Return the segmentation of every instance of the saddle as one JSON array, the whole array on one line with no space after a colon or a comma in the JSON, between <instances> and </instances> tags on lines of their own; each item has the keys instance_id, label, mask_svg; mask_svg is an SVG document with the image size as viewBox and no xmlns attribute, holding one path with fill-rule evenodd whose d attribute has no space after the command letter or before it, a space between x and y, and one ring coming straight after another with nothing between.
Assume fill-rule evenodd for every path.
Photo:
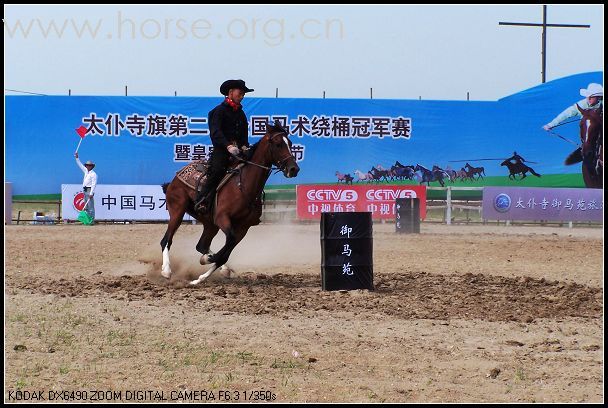
<instances>
[{"instance_id":1,"label":"saddle","mask_svg":"<svg viewBox=\"0 0 608 408\"><path fill-rule=\"evenodd\" d=\"M202 187L207 178L208 164L207 160L198 160L190 163L177 172L176 176L184 183L189 187L198 192L202 191Z\"/></svg>"},{"instance_id":2,"label":"saddle","mask_svg":"<svg viewBox=\"0 0 608 408\"><path fill-rule=\"evenodd\" d=\"M207 179L208 168L209 164L207 160L198 160L190 163L177 172L176 176L184 183L198 193L201 192L204 185ZM244 165L243 163L239 163L236 167L229 168L227 174L222 179L216 189L217 192L223 187L232 176L240 172L240 170Z\"/></svg>"}]
</instances>

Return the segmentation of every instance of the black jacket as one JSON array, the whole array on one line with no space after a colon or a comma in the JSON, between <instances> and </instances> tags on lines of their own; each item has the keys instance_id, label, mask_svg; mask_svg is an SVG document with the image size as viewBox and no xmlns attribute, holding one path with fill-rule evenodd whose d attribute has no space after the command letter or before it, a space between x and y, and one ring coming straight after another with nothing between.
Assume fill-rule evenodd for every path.
<instances>
[{"instance_id":1,"label":"black jacket","mask_svg":"<svg viewBox=\"0 0 608 408\"><path fill-rule=\"evenodd\" d=\"M210 111L208 116L211 141L215 149L220 148L226 149L229 144L234 144L239 148L244 145L248 145L248 124L246 116L241 107L236 111L224 101L212 110Z\"/></svg>"}]
</instances>

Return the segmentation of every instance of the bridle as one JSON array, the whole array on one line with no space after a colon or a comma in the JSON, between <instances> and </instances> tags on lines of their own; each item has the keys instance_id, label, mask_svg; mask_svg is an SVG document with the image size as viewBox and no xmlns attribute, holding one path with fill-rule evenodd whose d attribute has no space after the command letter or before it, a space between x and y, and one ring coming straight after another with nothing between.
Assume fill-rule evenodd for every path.
<instances>
[{"instance_id":1,"label":"bridle","mask_svg":"<svg viewBox=\"0 0 608 408\"><path fill-rule=\"evenodd\" d=\"M289 154L283 158L277 161L277 168L272 165L269 167L258 164L244 159L237 156L233 156L239 161L248 164L264 169L268 171L276 170L275 174L283 170L286 165L287 159L288 161L291 157L295 162L295 158L291 152L288 145ZM269 143L277 136L282 135L282 137L287 136L287 132L278 132L269 137ZM272 143L270 145L270 153L272 157L272 150L274 147Z\"/></svg>"}]
</instances>

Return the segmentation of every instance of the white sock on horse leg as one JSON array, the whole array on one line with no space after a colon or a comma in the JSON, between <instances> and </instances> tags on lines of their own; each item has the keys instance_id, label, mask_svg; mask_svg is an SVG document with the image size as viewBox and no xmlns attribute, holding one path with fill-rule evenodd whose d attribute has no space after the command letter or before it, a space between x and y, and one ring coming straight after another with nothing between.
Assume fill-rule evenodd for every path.
<instances>
[{"instance_id":1,"label":"white sock on horse leg","mask_svg":"<svg viewBox=\"0 0 608 408\"><path fill-rule=\"evenodd\" d=\"M172 273L170 266L169 254L169 250L167 246L163 251L163 262L162 266L161 275L166 278L169 279Z\"/></svg>"},{"instance_id":2,"label":"white sock on horse leg","mask_svg":"<svg viewBox=\"0 0 608 408\"><path fill-rule=\"evenodd\" d=\"M217 266L213 266L204 274L200 275L198 279L195 280L190 282L191 285L196 285L207 279L217 268Z\"/></svg>"}]
</instances>

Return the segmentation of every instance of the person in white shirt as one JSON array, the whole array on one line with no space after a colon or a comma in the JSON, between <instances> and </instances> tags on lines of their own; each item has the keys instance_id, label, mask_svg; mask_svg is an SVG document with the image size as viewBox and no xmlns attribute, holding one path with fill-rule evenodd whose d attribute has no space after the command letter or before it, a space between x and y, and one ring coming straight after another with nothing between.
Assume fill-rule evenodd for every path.
<instances>
[{"instance_id":1,"label":"person in white shirt","mask_svg":"<svg viewBox=\"0 0 608 408\"><path fill-rule=\"evenodd\" d=\"M84 197L86 203L88 199L87 205L85 206L85 210L90 217L94 220L95 216L94 201L94 192L97 182L97 174L92 169L96 166L93 162L89 160L84 165L80 162L79 158L78 153L75 153L76 162L79 167L84 173L83 186Z\"/></svg>"},{"instance_id":2,"label":"person in white shirt","mask_svg":"<svg viewBox=\"0 0 608 408\"><path fill-rule=\"evenodd\" d=\"M557 126L568 119L573 117L582 118L582 114L579 110L579 107L584 110L596 109L603 110L603 85L595 83L590 83L587 88L580 89L580 95L585 97L585 99L581 100L567 108L551 121L542 127L545 131L551 131L552 128ZM569 165L583 161L582 147L579 147L567 156L564 163Z\"/></svg>"}]
</instances>

